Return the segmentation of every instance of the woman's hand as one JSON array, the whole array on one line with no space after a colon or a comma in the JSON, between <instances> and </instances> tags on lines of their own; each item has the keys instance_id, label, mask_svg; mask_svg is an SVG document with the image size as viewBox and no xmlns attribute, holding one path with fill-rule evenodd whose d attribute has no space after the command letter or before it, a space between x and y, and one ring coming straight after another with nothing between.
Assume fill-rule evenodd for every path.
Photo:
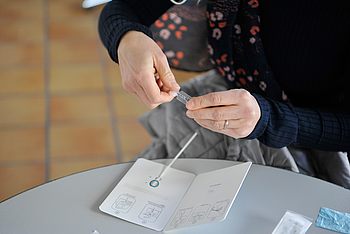
<instances>
[{"instance_id":1,"label":"woman's hand","mask_svg":"<svg viewBox=\"0 0 350 234\"><path fill-rule=\"evenodd\" d=\"M170 91L177 91L181 88L177 83L173 74L171 71L166 57L160 48L153 40L143 33L135 31L128 31L122 38L118 48L118 56L123 88L127 91L136 95L144 103L152 109L162 103L171 101L174 97Z\"/></svg>"},{"instance_id":2,"label":"woman's hand","mask_svg":"<svg viewBox=\"0 0 350 234\"><path fill-rule=\"evenodd\" d=\"M234 89L226 91L210 93L206 95L191 98L186 106L188 110L186 114L189 117L193 119L200 125L213 131L225 134L234 138L243 138L249 135L254 129L261 116L260 108L255 98L247 91L243 89Z\"/></svg>"}]
</instances>

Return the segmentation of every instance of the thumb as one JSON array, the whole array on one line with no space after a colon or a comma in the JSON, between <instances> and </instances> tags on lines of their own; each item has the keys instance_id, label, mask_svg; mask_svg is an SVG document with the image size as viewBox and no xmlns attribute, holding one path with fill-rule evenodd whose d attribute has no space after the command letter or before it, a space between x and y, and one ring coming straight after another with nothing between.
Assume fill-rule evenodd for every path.
<instances>
[{"instance_id":1,"label":"thumb","mask_svg":"<svg viewBox=\"0 0 350 234\"><path fill-rule=\"evenodd\" d=\"M162 82L165 89L168 89L172 91L179 91L180 89L180 87L175 78L169 66L166 56L165 55L159 58L159 56L155 62L155 67L158 73L159 77Z\"/></svg>"}]
</instances>

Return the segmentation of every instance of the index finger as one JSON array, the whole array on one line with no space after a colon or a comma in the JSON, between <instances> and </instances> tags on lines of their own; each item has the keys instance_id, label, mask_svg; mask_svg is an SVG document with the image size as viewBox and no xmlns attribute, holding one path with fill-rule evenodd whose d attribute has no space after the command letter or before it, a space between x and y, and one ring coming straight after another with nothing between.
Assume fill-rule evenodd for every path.
<instances>
[{"instance_id":1,"label":"index finger","mask_svg":"<svg viewBox=\"0 0 350 234\"><path fill-rule=\"evenodd\" d=\"M147 96L151 104L158 104L170 101L173 99L173 96L166 92L162 91L158 85L153 73L152 75L151 73L146 75L145 75L138 83L142 88Z\"/></svg>"},{"instance_id":2,"label":"index finger","mask_svg":"<svg viewBox=\"0 0 350 234\"><path fill-rule=\"evenodd\" d=\"M238 92L240 92L236 89L232 89L232 90L216 92L210 93L202 96L194 97L191 98L186 105L187 109L192 110L193 110L210 107L228 105L233 105L238 104Z\"/></svg>"}]
</instances>

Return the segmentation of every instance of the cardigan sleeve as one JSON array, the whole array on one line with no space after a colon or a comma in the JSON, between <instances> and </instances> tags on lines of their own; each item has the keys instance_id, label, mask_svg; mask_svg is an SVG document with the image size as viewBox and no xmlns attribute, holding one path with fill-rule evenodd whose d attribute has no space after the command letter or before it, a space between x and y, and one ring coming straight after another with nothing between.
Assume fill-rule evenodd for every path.
<instances>
[{"instance_id":1,"label":"cardigan sleeve","mask_svg":"<svg viewBox=\"0 0 350 234\"><path fill-rule=\"evenodd\" d=\"M257 94L253 94L260 106L261 110L261 117L257 125L251 134L246 139L250 139L258 138L263 143L271 147L280 148L291 144L295 144L304 147L330 151L350 151L350 114L338 112L328 112L311 109L294 107L290 104L280 102L265 98Z\"/></svg>"},{"instance_id":2,"label":"cardigan sleeve","mask_svg":"<svg viewBox=\"0 0 350 234\"><path fill-rule=\"evenodd\" d=\"M117 53L117 49L123 35L127 32L133 30L142 32L152 38L152 34L149 28L150 25L172 6L172 3L168 0L150 0L146 1L134 0L114 0L106 4L100 15L98 27L100 37L109 54L113 61L118 62Z\"/></svg>"}]
</instances>

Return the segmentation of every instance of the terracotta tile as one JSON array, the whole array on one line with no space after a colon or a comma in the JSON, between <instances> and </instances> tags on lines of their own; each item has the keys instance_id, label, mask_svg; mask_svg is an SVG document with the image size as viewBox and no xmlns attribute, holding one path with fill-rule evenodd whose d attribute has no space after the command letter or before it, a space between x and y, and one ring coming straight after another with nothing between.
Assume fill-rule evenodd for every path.
<instances>
[{"instance_id":1,"label":"terracotta tile","mask_svg":"<svg viewBox=\"0 0 350 234\"><path fill-rule=\"evenodd\" d=\"M3 125L28 125L32 124L36 125L40 124L44 124L45 116L45 103L44 98L38 97L15 98L17 97L13 98L0 99L0 127Z\"/></svg>"},{"instance_id":2,"label":"terracotta tile","mask_svg":"<svg viewBox=\"0 0 350 234\"><path fill-rule=\"evenodd\" d=\"M135 95L129 94L126 91L122 90L118 90L114 95L114 105L118 119L120 117L133 117L135 118L140 116L147 111L149 111L149 109L145 104L138 100L138 99Z\"/></svg>"},{"instance_id":3,"label":"terracotta tile","mask_svg":"<svg viewBox=\"0 0 350 234\"><path fill-rule=\"evenodd\" d=\"M112 157L99 157L101 158L97 158L82 160L66 160L62 161L56 160L52 160L51 164L50 169L51 174L50 179L54 179L75 173L95 168L108 165L114 164L116 163L116 159Z\"/></svg>"},{"instance_id":4,"label":"terracotta tile","mask_svg":"<svg viewBox=\"0 0 350 234\"><path fill-rule=\"evenodd\" d=\"M96 22L92 20L66 20L62 20L52 19L49 29L49 38L55 42L59 40L63 41L72 40L81 41L83 37L85 40L98 42L99 40Z\"/></svg>"},{"instance_id":5,"label":"terracotta tile","mask_svg":"<svg viewBox=\"0 0 350 234\"><path fill-rule=\"evenodd\" d=\"M27 20L36 21L42 21L43 17L42 2L41 0L30 0L32 1L24 0L12 0L10 1L2 2L0 9L0 19L11 20L21 20L29 21Z\"/></svg>"},{"instance_id":6,"label":"terracotta tile","mask_svg":"<svg viewBox=\"0 0 350 234\"><path fill-rule=\"evenodd\" d=\"M53 94L63 92L104 92L104 84L102 78L101 69L99 65L95 64L79 64L74 65L53 65L50 74L50 89Z\"/></svg>"},{"instance_id":7,"label":"terracotta tile","mask_svg":"<svg viewBox=\"0 0 350 234\"><path fill-rule=\"evenodd\" d=\"M123 161L129 161L133 159L141 152L148 147L151 143L151 138L148 134L146 130L140 124L137 119L133 119L129 118L128 120L119 120L118 125L122 149Z\"/></svg>"},{"instance_id":8,"label":"terracotta tile","mask_svg":"<svg viewBox=\"0 0 350 234\"><path fill-rule=\"evenodd\" d=\"M138 157L139 152L135 153L137 154L133 153L127 153L123 154L123 158L122 161L125 162L131 162L136 161L136 160Z\"/></svg>"},{"instance_id":9,"label":"terracotta tile","mask_svg":"<svg viewBox=\"0 0 350 234\"><path fill-rule=\"evenodd\" d=\"M22 66L20 67L14 67L4 68L0 69L0 94L7 94L24 93L28 94L29 93L36 93L42 94L44 90L44 83L43 70L42 66Z\"/></svg>"},{"instance_id":10,"label":"terracotta tile","mask_svg":"<svg viewBox=\"0 0 350 234\"><path fill-rule=\"evenodd\" d=\"M0 201L17 194L23 191L38 185L44 183L45 174L44 173L44 163L37 163L35 164L21 164L17 165L9 166L0 165Z\"/></svg>"},{"instance_id":11,"label":"terracotta tile","mask_svg":"<svg viewBox=\"0 0 350 234\"><path fill-rule=\"evenodd\" d=\"M117 91L122 90L122 82L118 64L114 62L108 57L105 62L106 62L106 74L108 78L109 83L112 88Z\"/></svg>"},{"instance_id":12,"label":"terracotta tile","mask_svg":"<svg viewBox=\"0 0 350 234\"><path fill-rule=\"evenodd\" d=\"M23 65L42 65L43 63L43 45L40 43L16 43L13 42L9 43L0 43L0 54L3 56L0 56L0 66Z\"/></svg>"},{"instance_id":13,"label":"terracotta tile","mask_svg":"<svg viewBox=\"0 0 350 234\"><path fill-rule=\"evenodd\" d=\"M115 154L115 148L113 138L112 129L107 123L103 122L99 124L95 124L65 125L53 125L51 129L50 135L51 155L54 158L90 158L103 155L104 156L110 156Z\"/></svg>"},{"instance_id":14,"label":"terracotta tile","mask_svg":"<svg viewBox=\"0 0 350 234\"><path fill-rule=\"evenodd\" d=\"M59 0L61 1L54 0L50 0L49 3L49 13L51 17L51 18L60 19L71 20L75 20L78 18L81 20L98 19L99 14L103 6L99 6L94 8L88 9L83 9L81 6L82 1L70 0Z\"/></svg>"},{"instance_id":15,"label":"terracotta tile","mask_svg":"<svg viewBox=\"0 0 350 234\"><path fill-rule=\"evenodd\" d=\"M44 128L18 128L16 129L12 129L0 130L0 163L18 162L31 161L36 161L36 162L44 160L45 149Z\"/></svg>"},{"instance_id":16,"label":"terracotta tile","mask_svg":"<svg viewBox=\"0 0 350 234\"><path fill-rule=\"evenodd\" d=\"M90 63L99 64L99 55L97 47L97 43L100 43L96 40L86 40L68 41L56 40L51 42L50 51L50 56L52 64L56 65L61 64L84 63Z\"/></svg>"},{"instance_id":17,"label":"terracotta tile","mask_svg":"<svg viewBox=\"0 0 350 234\"><path fill-rule=\"evenodd\" d=\"M92 95L88 96L53 96L51 100L51 119L53 123L68 121L80 121L99 120L105 122L109 122L109 113L107 105L107 100L105 95Z\"/></svg>"},{"instance_id":18,"label":"terracotta tile","mask_svg":"<svg viewBox=\"0 0 350 234\"><path fill-rule=\"evenodd\" d=\"M44 35L44 26L43 21L25 20L26 19L20 20L0 20L1 33L0 36L0 43L19 42L39 43L43 43Z\"/></svg>"}]
</instances>

